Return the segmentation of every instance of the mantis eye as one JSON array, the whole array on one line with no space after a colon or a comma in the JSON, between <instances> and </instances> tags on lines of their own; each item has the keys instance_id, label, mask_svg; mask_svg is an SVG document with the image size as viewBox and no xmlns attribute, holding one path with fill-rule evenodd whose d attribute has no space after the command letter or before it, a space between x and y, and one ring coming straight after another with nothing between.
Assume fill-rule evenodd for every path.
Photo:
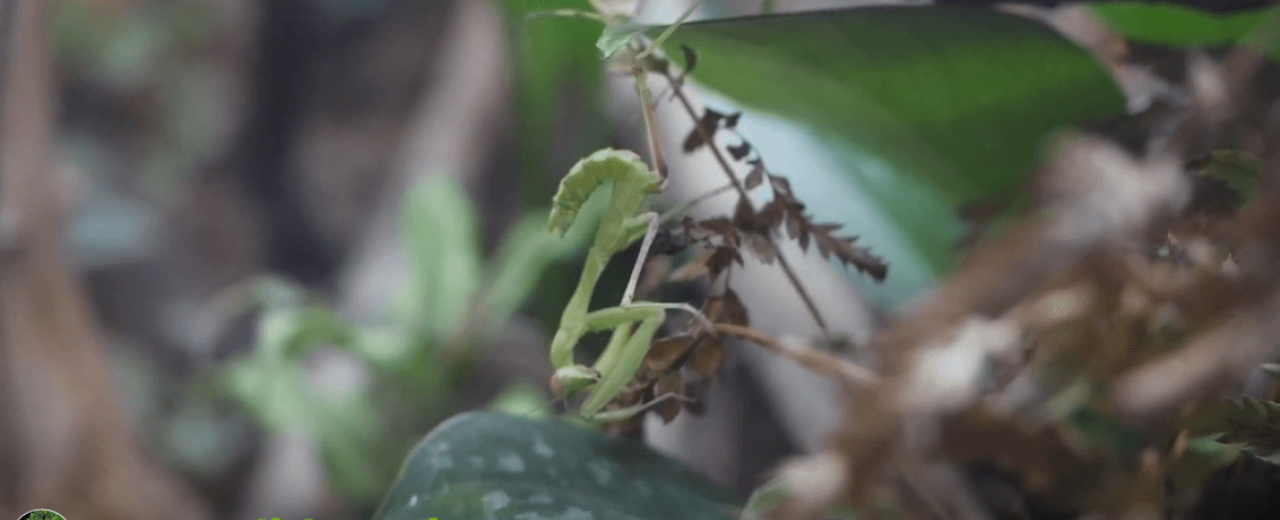
<instances>
[{"instance_id":1,"label":"mantis eye","mask_svg":"<svg viewBox=\"0 0 1280 520\"><path fill-rule=\"evenodd\" d=\"M564 398L597 382L600 378L599 372L591 368L580 365L575 365L559 369L553 374L550 384L553 394L558 398Z\"/></svg>"}]
</instances>

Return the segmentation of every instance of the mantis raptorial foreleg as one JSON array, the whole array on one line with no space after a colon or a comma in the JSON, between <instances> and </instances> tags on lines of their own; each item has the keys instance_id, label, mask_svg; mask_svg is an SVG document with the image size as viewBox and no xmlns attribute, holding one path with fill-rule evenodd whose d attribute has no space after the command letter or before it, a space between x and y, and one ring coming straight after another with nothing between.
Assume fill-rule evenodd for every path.
<instances>
[{"instance_id":1,"label":"mantis raptorial foreleg","mask_svg":"<svg viewBox=\"0 0 1280 520\"><path fill-rule=\"evenodd\" d=\"M646 232L631 275L626 289L620 305L625 307L631 304L633 299L635 290L639 279L650 248L660 226L660 218L658 214L654 212L650 212L642 216L647 220Z\"/></svg>"}]
</instances>

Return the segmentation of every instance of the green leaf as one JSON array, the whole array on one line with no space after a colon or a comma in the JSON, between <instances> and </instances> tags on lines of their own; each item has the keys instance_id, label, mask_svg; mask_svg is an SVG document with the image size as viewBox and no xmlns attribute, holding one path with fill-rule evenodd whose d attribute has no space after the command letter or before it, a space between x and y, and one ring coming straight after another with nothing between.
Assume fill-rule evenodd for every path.
<instances>
[{"instance_id":1,"label":"green leaf","mask_svg":"<svg viewBox=\"0 0 1280 520\"><path fill-rule=\"evenodd\" d=\"M1111 453L1121 457L1136 453L1143 443L1143 438L1140 433L1132 429L1116 418L1104 414L1087 407L1081 407L1072 414L1069 420L1070 425L1082 436L1081 440L1091 447L1103 453Z\"/></svg>"},{"instance_id":2,"label":"green leaf","mask_svg":"<svg viewBox=\"0 0 1280 520\"><path fill-rule=\"evenodd\" d=\"M563 153L570 161L609 143L609 131L598 102L599 86L603 80L602 65L594 46L600 34L600 22L583 18L539 17L529 21L529 14L541 11L564 9L594 12L594 7L586 0L502 0L511 34L515 90L517 151L519 174L514 176L524 209L544 205L568 163L559 154Z\"/></svg>"},{"instance_id":3,"label":"green leaf","mask_svg":"<svg viewBox=\"0 0 1280 520\"><path fill-rule=\"evenodd\" d=\"M304 433L313 431L316 419L315 412L316 403L308 391L308 382L299 365L273 362L260 356L250 356L227 363L219 373L219 384L222 389L250 411L257 421L274 431L285 433L291 432Z\"/></svg>"},{"instance_id":4,"label":"green leaf","mask_svg":"<svg viewBox=\"0 0 1280 520\"><path fill-rule=\"evenodd\" d=\"M774 479L755 489L744 507L744 517L753 518L764 515L785 503L793 494L780 479Z\"/></svg>"},{"instance_id":5,"label":"green leaf","mask_svg":"<svg viewBox=\"0 0 1280 520\"><path fill-rule=\"evenodd\" d=\"M498 247L493 260L486 267L486 285L478 299L477 312L473 319L484 320L479 323L500 324L507 323L520 305L528 299L539 282L544 282L551 265L583 251L589 243L609 203L609 194L602 190L591 196L580 209L573 223L562 236L547 230L547 209L531 212L511 227ZM484 329L491 334L501 329L491 326ZM549 293L543 292L538 295L546 298Z\"/></svg>"},{"instance_id":6,"label":"green leaf","mask_svg":"<svg viewBox=\"0 0 1280 520\"><path fill-rule=\"evenodd\" d=\"M320 455L326 469L325 475L344 496L354 498L368 504L376 503L394 476L396 456L387 452L396 444L389 443L385 435L386 427L377 407L369 399L366 393L358 391L337 396L332 396L315 407L317 425L312 433L319 441Z\"/></svg>"},{"instance_id":7,"label":"green leaf","mask_svg":"<svg viewBox=\"0 0 1280 520\"><path fill-rule=\"evenodd\" d=\"M547 230L546 210L537 211L525 216L510 229L498 249L495 259L489 268L486 278L490 283L485 292L483 302L487 320L494 323L505 323L520 304L526 300L533 291L539 277L551 263L567 258L585 248L604 208L599 202L607 202L603 197L600 201L591 200L580 211L576 221L563 237Z\"/></svg>"},{"instance_id":8,"label":"green leaf","mask_svg":"<svg viewBox=\"0 0 1280 520\"><path fill-rule=\"evenodd\" d=\"M1247 446L1250 451L1260 456L1267 456L1280 453L1280 403L1266 401L1244 396L1239 402L1230 401L1226 418L1227 433L1223 437L1224 441L1241 443Z\"/></svg>"},{"instance_id":9,"label":"green leaf","mask_svg":"<svg viewBox=\"0 0 1280 520\"><path fill-rule=\"evenodd\" d=\"M270 359L281 360L288 358L299 358L309 352L311 347L324 342L337 345L344 345L351 340L353 333L342 320L331 311L322 307L312 305L296 307L273 307L266 309L259 323L258 332L257 353Z\"/></svg>"},{"instance_id":10,"label":"green leaf","mask_svg":"<svg viewBox=\"0 0 1280 520\"><path fill-rule=\"evenodd\" d=\"M1189 439L1186 450L1172 465L1169 470L1169 475L1173 483L1177 488L1198 490L1206 478L1214 472L1238 459L1242 452L1243 444L1230 444L1218 442L1213 436L1207 436Z\"/></svg>"},{"instance_id":11,"label":"green leaf","mask_svg":"<svg viewBox=\"0 0 1280 520\"><path fill-rule=\"evenodd\" d=\"M1261 8L1255 10L1222 14L1206 12L1178 5L1138 2L1110 2L1089 5L1090 11L1116 33L1130 40L1138 42L1179 47L1224 47L1234 45L1246 39L1259 25L1276 12L1273 8ZM1268 52L1273 58L1280 59L1280 45L1272 45Z\"/></svg>"},{"instance_id":12,"label":"green leaf","mask_svg":"<svg viewBox=\"0 0 1280 520\"><path fill-rule=\"evenodd\" d=\"M1214 435L1222 442L1241 444L1245 449L1258 456L1263 457L1280 454L1280 403L1260 400L1250 397L1244 397L1238 400L1232 399L1213 399L1200 403L1183 422L1191 434L1199 436Z\"/></svg>"},{"instance_id":13,"label":"green leaf","mask_svg":"<svg viewBox=\"0 0 1280 520\"><path fill-rule=\"evenodd\" d=\"M1254 183L1260 178L1262 170L1262 163L1258 158L1247 152L1228 150L1214 150L1210 155L1200 174L1224 181L1234 190L1243 195L1251 192Z\"/></svg>"},{"instance_id":14,"label":"green leaf","mask_svg":"<svg viewBox=\"0 0 1280 520\"><path fill-rule=\"evenodd\" d=\"M452 176L436 175L421 179L406 193L402 207L403 233L408 255L413 269L414 283L410 292L411 301L424 305L421 313L405 319L423 319L428 334L452 327L462 316L479 282L480 257L476 218L467 193Z\"/></svg>"},{"instance_id":15,"label":"green leaf","mask_svg":"<svg viewBox=\"0 0 1280 520\"><path fill-rule=\"evenodd\" d=\"M544 419L549 416L548 397L542 386L533 383L524 379L520 379L507 384L499 394L492 400L487 408L491 411L538 419Z\"/></svg>"},{"instance_id":16,"label":"green leaf","mask_svg":"<svg viewBox=\"0 0 1280 520\"><path fill-rule=\"evenodd\" d=\"M700 58L692 74L699 82L741 106L806 125L843 164L849 178L905 238L916 258L887 258L891 265L898 261L922 261L939 273L952 266L951 244L963 230L948 210L966 203L1007 195L1022 184L1038 160L1043 140L1057 128L1123 114L1125 99L1109 75L1088 53L1037 22L993 11L935 7L874 7L857 9L752 17L688 23L676 30L663 46L668 56L681 56L680 45L688 45ZM798 175L776 161L769 164L781 174ZM655 37L662 28L650 28L647 34Z\"/></svg>"},{"instance_id":17,"label":"green leaf","mask_svg":"<svg viewBox=\"0 0 1280 520\"><path fill-rule=\"evenodd\" d=\"M437 426L408 456L393 487L374 518L378 520L425 520L432 517L454 520L483 519L531 519L566 520L587 518L629 520L733 519L741 505L731 494L710 484L687 469L634 441L615 439L559 421L542 421L486 412L472 412L457 416Z\"/></svg>"},{"instance_id":18,"label":"green leaf","mask_svg":"<svg viewBox=\"0 0 1280 520\"><path fill-rule=\"evenodd\" d=\"M920 167L919 175L939 187L951 202L963 202L1004 189L1022 177L1022 169L1033 164L1040 139L1055 127L1123 113L1124 98L1104 70L1084 51L1039 23L999 12L935 7L879 7L686 23L667 40L668 51L687 44L701 55L693 75L701 82L747 105L801 121L886 155L898 163Z\"/></svg>"}]
</instances>

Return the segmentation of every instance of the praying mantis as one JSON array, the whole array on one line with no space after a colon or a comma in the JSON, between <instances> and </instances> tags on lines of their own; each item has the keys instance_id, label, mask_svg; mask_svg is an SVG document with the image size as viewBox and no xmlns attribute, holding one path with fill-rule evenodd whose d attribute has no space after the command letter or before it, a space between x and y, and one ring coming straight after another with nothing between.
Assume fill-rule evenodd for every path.
<instances>
[{"instance_id":1,"label":"praying mantis","mask_svg":"<svg viewBox=\"0 0 1280 520\"><path fill-rule=\"evenodd\" d=\"M665 183L666 166L659 146L650 93L645 78L648 69L663 63L651 54L653 47L633 46L630 67L642 108L653 170L634 152L605 148L578 162L562 180L554 199L548 226L551 232L565 233L591 194L601 189L609 189L609 205L600 221L593 241L588 250L580 280L565 309L550 348L550 359L555 370L550 386L557 397L566 398L584 390L589 393L579 409L585 419L602 422L623 421L667 398L678 398L674 394L661 396L651 402L618 410L602 411L623 389L639 369L669 309L691 312L714 334L714 327L698 310L687 304L677 303L633 302L635 288L645 260L662 218L657 213L644 211L645 197L660 190ZM610 258L642 238L643 242L627 288L619 306L593 311L588 310L594 289ZM574 361L574 348L585 333L612 329L612 335L603 352L590 368ZM602 14L562 10L546 14L554 16L584 16L610 24ZM656 42L656 46L685 20L702 1L697 1Z\"/></svg>"},{"instance_id":2,"label":"praying mantis","mask_svg":"<svg viewBox=\"0 0 1280 520\"><path fill-rule=\"evenodd\" d=\"M610 202L598 226L594 240L588 250L579 283L566 306L550 349L550 358L555 371L550 385L559 398L587 389L589 394L579 410L589 420L608 422L628 419L658 401L612 411L600 411L621 392L640 367L659 328L665 320L667 309L685 310L704 320L701 313L686 303L632 302L637 279L661 218L655 212L642 212L645 198L659 189L662 179L632 151L603 149L578 162L564 178L554 199L549 224L550 231L562 233L566 231L589 196L598 189L610 188ZM641 250L620 306L588 312L589 303L595 287L610 258L643 237ZM573 355L576 344L585 333L610 329L614 331L604 350L592 367L576 364Z\"/></svg>"}]
</instances>

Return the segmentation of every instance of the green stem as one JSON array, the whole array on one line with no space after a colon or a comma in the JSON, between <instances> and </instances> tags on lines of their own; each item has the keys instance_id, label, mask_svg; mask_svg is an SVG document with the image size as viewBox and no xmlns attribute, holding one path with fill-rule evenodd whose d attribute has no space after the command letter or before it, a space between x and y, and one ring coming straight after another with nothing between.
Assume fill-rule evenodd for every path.
<instances>
[{"instance_id":1,"label":"green stem","mask_svg":"<svg viewBox=\"0 0 1280 520\"><path fill-rule=\"evenodd\" d=\"M661 47L667 38L686 21L689 16L702 4L704 0L697 0L672 24L665 29L658 37L654 39L653 44L649 46L636 56L636 60L642 60L653 52L656 48Z\"/></svg>"}]
</instances>

